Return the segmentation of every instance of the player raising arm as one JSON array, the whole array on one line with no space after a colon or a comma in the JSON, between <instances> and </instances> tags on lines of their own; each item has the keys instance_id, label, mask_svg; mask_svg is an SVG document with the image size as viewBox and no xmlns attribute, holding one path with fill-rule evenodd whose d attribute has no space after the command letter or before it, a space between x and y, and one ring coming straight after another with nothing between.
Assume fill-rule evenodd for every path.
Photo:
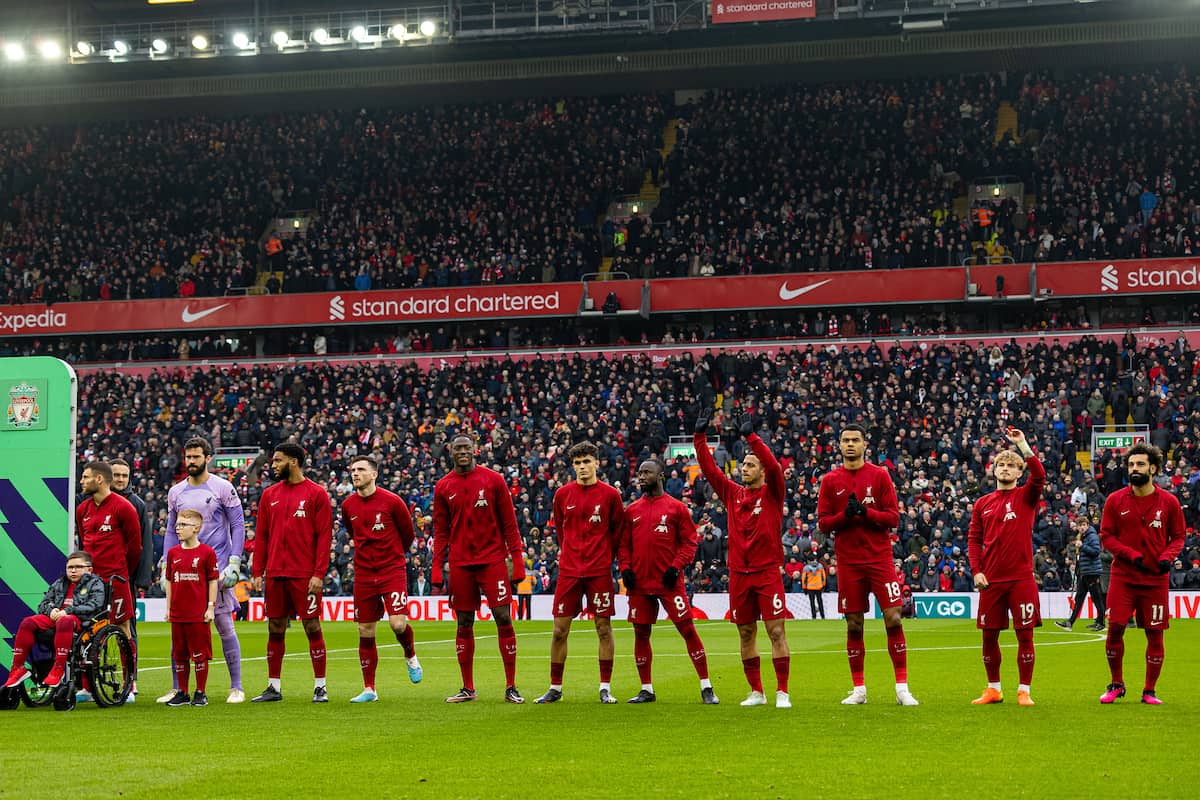
<instances>
[{"instance_id":1,"label":"player raising arm","mask_svg":"<svg viewBox=\"0 0 1200 800\"><path fill-rule=\"evenodd\" d=\"M435 485L433 499L434 543L432 581L435 585L444 583L443 566L448 560L450 601L457 617L456 648L463 684L461 691L445 699L451 704L476 700L473 676L475 642L473 624L485 596L497 625L498 641L506 679L505 701L512 703L525 703L515 684L517 644L511 616L513 586L525 577L522 544L512 499L501 475L475 463L476 444L471 436L460 434L451 441L450 448L454 468ZM506 567L506 558L512 558L512 568Z\"/></svg>"},{"instance_id":2,"label":"player raising arm","mask_svg":"<svg viewBox=\"0 0 1200 800\"><path fill-rule=\"evenodd\" d=\"M838 568L839 607L847 623L847 653L854 687L842 704L850 705L867 703L864 675L863 619L869 605L869 595L874 594L883 612L889 652L894 667L896 703L907 706L919 705L908 688L906 642L901 619L902 592L892 557L890 533L899 523L899 510L894 485L886 469L864 461L867 442L865 429L856 424L848 424L841 430L839 442L843 463L822 477L818 500L818 525L823 532L833 535Z\"/></svg>"},{"instance_id":3,"label":"player raising arm","mask_svg":"<svg viewBox=\"0 0 1200 800\"><path fill-rule=\"evenodd\" d=\"M1154 481L1162 468L1162 454L1157 447L1137 443L1125 453L1126 467L1130 485L1109 495L1102 511L1100 536L1102 545L1114 555L1108 595L1109 623L1106 646L1106 654L1111 674L1111 682L1099 701L1109 705L1126 694L1123 676L1124 634L1127 622L1135 612L1147 638L1145 682L1141 698L1143 703L1157 706L1163 702L1156 697L1156 685L1164 659L1164 632L1169 626L1169 572L1171 563L1182 551L1185 538L1185 522L1179 501L1173 494L1156 488Z\"/></svg>"},{"instance_id":4,"label":"player raising arm","mask_svg":"<svg viewBox=\"0 0 1200 800\"><path fill-rule=\"evenodd\" d=\"M742 486L724 476L708 449L706 435L711 416L706 412L697 420L694 431L694 447L703 475L727 509L729 584L731 620L738 628L743 668L751 691L742 706L765 705L757 638L757 622L761 617L770 640L777 687L776 707L791 708L788 690L790 655L785 632L786 602L782 577L783 551L781 538L785 487L782 469L767 445L755 432L750 418L743 422L739 430L752 450L741 461Z\"/></svg>"},{"instance_id":5,"label":"player raising arm","mask_svg":"<svg viewBox=\"0 0 1200 800\"><path fill-rule=\"evenodd\" d=\"M1035 516L1045 485L1045 470L1019 429L1009 427L1006 438L1020 451L1004 450L993 459L993 471L998 489L979 498L974 504L968 534L968 555L974 571L974 583L980 594L977 627L982 631L984 664L989 685L972 704L983 705L1002 702L1000 632L1006 629L1011 615L1018 644L1018 705L1034 706L1030 694L1035 658L1033 629L1041 625L1039 594L1033 571L1032 537ZM1016 483L1027 467L1030 476L1021 488Z\"/></svg>"},{"instance_id":6,"label":"player raising arm","mask_svg":"<svg viewBox=\"0 0 1200 800\"><path fill-rule=\"evenodd\" d=\"M378 660L376 641L377 622L386 612L390 628L403 649L410 679L414 683L421 682L423 671L416 657L413 632L407 616L407 588L406 553L415 537L410 511L403 500L394 493L377 486L378 464L371 456L357 456L350 461L350 477L356 492L343 501L341 510L343 526L354 543L354 607L359 636L359 654L364 684L364 691L350 701L355 703L374 702L379 698L375 690L375 676Z\"/></svg>"},{"instance_id":7,"label":"player raising arm","mask_svg":"<svg viewBox=\"0 0 1200 800\"><path fill-rule=\"evenodd\" d=\"M559 543L559 572L553 604L554 628L551 644L550 689L536 701L542 703L556 702L562 698L563 675L572 618L581 612L585 599L592 614L599 641L600 702L606 704L619 702L612 695L610 686L614 655L611 622L614 607L612 569L624 520L624 509L620 494L615 488L598 480L599 450L592 442L581 442L571 447L568 454L575 472L575 480L556 490L553 503L553 519Z\"/></svg>"},{"instance_id":8,"label":"player raising arm","mask_svg":"<svg viewBox=\"0 0 1200 800\"><path fill-rule=\"evenodd\" d=\"M629 621L633 624L635 635L635 661L642 685L639 693L627 702L636 704L656 702L652 679L652 652L650 639L652 626L657 622L660 604L682 636L700 681L702 703L714 705L720 703L709 680L706 651L694 625L691 606L685 589L680 580L680 571L692 562L698 545L696 528L685 505L665 493L662 465L654 460L648 460L639 465L636 478L643 495L626 509L618 559L629 601Z\"/></svg>"}]
</instances>

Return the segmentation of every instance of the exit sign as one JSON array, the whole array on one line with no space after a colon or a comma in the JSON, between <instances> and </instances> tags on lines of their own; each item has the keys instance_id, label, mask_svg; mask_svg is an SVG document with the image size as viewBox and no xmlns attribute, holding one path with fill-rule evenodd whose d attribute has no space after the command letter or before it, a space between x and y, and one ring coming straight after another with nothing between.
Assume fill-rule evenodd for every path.
<instances>
[{"instance_id":1,"label":"exit sign","mask_svg":"<svg viewBox=\"0 0 1200 800\"><path fill-rule=\"evenodd\" d=\"M1125 450L1137 444L1146 442L1147 438L1145 434L1141 433L1131 433L1127 434L1096 434L1094 450Z\"/></svg>"}]
</instances>

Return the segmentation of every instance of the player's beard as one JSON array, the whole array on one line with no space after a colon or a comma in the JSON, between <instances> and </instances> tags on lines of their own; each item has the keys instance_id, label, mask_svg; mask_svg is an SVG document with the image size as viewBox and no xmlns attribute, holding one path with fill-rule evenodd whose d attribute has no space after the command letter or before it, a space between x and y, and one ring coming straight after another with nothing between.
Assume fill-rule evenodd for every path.
<instances>
[{"instance_id":1,"label":"player's beard","mask_svg":"<svg viewBox=\"0 0 1200 800\"><path fill-rule=\"evenodd\" d=\"M189 476L196 477L204 473L205 469L204 465L191 464L186 466L186 470Z\"/></svg>"},{"instance_id":2,"label":"player's beard","mask_svg":"<svg viewBox=\"0 0 1200 800\"><path fill-rule=\"evenodd\" d=\"M277 481L287 481L290 477L290 465L285 465L285 466L274 471L275 477Z\"/></svg>"},{"instance_id":3,"label":"player's beard","mask_svg":"<svg viewBox=\"0 0 1200 800\"><path fill-rule=\"evenodd\" d=\"M1149 474L1137 473L1131 473L1129 476L1129 481L1134 486L1141 487L1147 485L1151 480Z\"/></svg>"}]
</instances>

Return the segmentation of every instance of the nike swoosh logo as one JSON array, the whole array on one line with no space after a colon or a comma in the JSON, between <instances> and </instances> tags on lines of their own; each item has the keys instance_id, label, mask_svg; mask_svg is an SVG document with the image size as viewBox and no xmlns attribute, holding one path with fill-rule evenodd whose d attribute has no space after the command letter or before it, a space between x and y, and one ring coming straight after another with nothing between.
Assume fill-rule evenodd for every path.
<instances>
[{"instance_id":1,"label":"nike swoosh logo","mask_svg":"<svg viewBox=\"0 0 1200 800\"><path fill-rule=\"evenodd\" d=\"M280 501L274 501L271 503L272 507L273 507L278 505Z\"/></svg>"},{"instance_id":2,"label":"nike swoosh logo","mask_svg":"<svg viewBox=\"0 0 1200 800\"><path fill-rule=\"evenodd\" d=\"M190 312L186 305L181 315L183 323L191 323L200 320L230 305L228 302L209 309L194 313Z\"/></svg>"},{"instance_id":3,"label":"nike swoosh logo","mask_svg":"<svg viewBox=\"0 0 1200 800\"><path fill-rule=\"evenodd\" d=\"M786 281L780 288L779 293L779 298L784 301L789 301L801 296L831 282L833 279L826 279L798 289L789 289Z\"/></svg>"},{"instance_id":4,"label":"nike swoosh logo","mask_svg":"<svg viewBox=\"0 0 1200 800\"><path fill-rule=\"evenodd\" d=\"M634 523L639 522L641 518L640 516L632 518Z\"/></svg>"},{"instance_id":5,"label":"nike swoosh logo","mask_svg":"<svg viewBox=\"0 0 1200 800\"><path fill-rule=\"evenodd\" d=\"M572 510L577 507L574 505L568 505L567 507L566 505L566 510Z\"/></svg>"},{"instance_id":6,"label":"nike swoosh logo","mask_svg":"<svg viewBox=\"0 0 1200 800\"><path fill-rule=\"evenodd\" d=\"M836 496L840 496L845 493L845 492L844 488L843 490L839 490L836 492Z\"/></svg>"},{"instance_id":7,"label":"nike swoosh logo","mask_svg":"<svg viewBox=\"0 0 1200 800\"><path fill-rule=\"evenodd\" d=\"M1121 512L1121 516L1124 516L1131 512L1127 511L1129 510L1125 510Z\"/></svg>"},{"instance_id":8,"label":"nike swoosh logo","mask_svg":"<svg viewBox=\"0 0 1200 800\"><path fill-rule=\"evenodd\" d=\"M985 515L991 514L996 509L989 509L982 512L984 516Z\"/></svg>"}]
</instances>

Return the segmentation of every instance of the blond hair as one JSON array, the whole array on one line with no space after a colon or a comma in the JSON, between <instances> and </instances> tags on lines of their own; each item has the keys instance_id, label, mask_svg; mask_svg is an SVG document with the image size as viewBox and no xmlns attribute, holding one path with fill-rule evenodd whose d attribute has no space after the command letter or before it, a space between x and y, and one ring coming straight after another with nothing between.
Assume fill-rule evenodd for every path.
<instances>
[{"instance_id":1,"label":"blond hair","mask_svg":"<svg viewBox=\"0 0 1200 800\"><path fill-rule=\"evenodd\" d=\"M197 520L203 523L203 515L197 510L188 508L186 509L182 509L178 512L177 519L183 519L185 518L193 520Z\"/></svg>"},{"instance_id":2,"label":"blond hair","mask_svg":"<svg viewBox=\"0 0 1200 800\"><path fill-rule=\"evenodd\" d=\"M1025 459L1016 451L1009 449L1004 449L997 454L993 460L993 468L1003 462L1014 461L1022 471L1025 469Z\"/></svg>"}]
</instances>

